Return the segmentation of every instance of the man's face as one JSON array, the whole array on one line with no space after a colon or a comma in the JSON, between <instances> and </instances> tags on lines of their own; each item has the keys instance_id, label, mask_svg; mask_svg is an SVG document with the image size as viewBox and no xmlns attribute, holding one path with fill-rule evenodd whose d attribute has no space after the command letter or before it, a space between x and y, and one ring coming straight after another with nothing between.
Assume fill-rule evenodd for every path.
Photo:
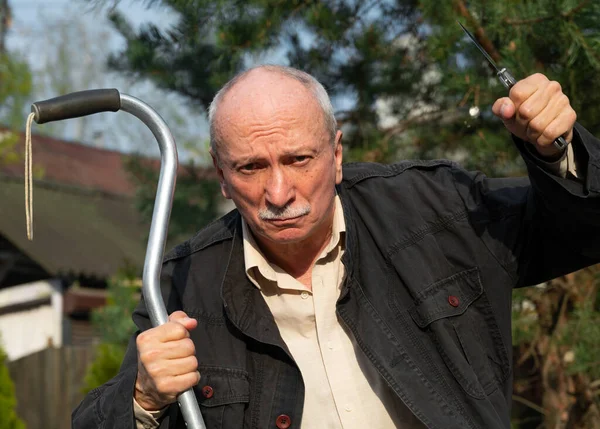
<instances>
[{"instance_id":1,"label":"man's face","mask_svg":"<svg viewBox=\"0 0 600 429\"><path fill-rule=\"evenodd\" d=\"M317 102L301 84L289 78L270 73L255 73L233 87L223 100L219 108L217 124L220 128L223 142L218 153L219 163L215 163L220 176L223 196L232 199L257 238L275 243L296 243L314 239L323 239L323 234L328 234L331 226L335 193L334 186L342 180L341 165L342 160L341 131L336 136L334 147L324 125L323 114Z\"/></svg>"}]
</instances>

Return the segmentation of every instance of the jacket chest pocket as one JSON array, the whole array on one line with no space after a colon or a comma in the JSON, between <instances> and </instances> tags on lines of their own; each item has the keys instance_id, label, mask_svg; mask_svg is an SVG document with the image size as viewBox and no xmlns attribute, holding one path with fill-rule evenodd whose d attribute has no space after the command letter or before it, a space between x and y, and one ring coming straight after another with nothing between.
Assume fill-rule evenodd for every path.
<instances>
[{"instance_id":1,"label":"jacket chest pocket","mask_svg":"<svg viewBox=\"0 0 600 429\"><path fill-rule=\"evenodd\" d=\"M195 388L202 415L207 429L219 429L244 428L244 417L249 404L250 390L248 375L245 371L235 369L198 366L201 376L200 382Z\"/></svg>"},{"instance_id":2,"label":"jacket chest pocket","mask_svg":"<svg viewBox=\"0 0 600 429\"><path fill-rule=\"evenodd\" d=\"M459 383L465 392L474 397L481 399L493 392L508 377L510 368L508 356L496 321L491 307L484 292L477 267L459 273L435 283L421 293L415 306L410 309L410 315L421 330L425 331L433 343L449 371Z\"/></svg>"}]
</instances>

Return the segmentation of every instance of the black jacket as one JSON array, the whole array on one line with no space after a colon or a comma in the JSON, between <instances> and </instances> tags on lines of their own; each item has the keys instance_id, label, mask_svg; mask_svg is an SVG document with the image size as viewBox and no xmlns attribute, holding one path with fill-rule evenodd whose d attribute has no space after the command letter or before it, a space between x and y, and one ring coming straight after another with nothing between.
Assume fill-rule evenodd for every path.
<instances>
[{"instance_id":1,"label":"black jacket","mask_svg":"<svg viewBox=\"0 0 600 429\"><path fill-rule=\"evenodd\" d=\"M579 158L588 159L585 183L554 177L538 166L534 158L518 143L528 168L530 178L490 179L478 173L468 173L449 161L409 162L387 165L361 163L344 165L344 180L338 188L346 223L346 250L342 260L347 273L336 312L375 369L397 395L428 428L509 428L512 380L511 331L511 288L537 284L600 261L600 142L577 125L574 144ZM167 254L163 270L163 294L169 313L181 308L200 323L193 332L202 378L195 390L208 429L275 428L277 417L283 414L291 418L291 428L300 428L305 391L302 377L280 335L265 301L245 275L240 215L234 210ZM133 337L119 376L89 394L73 414L73 429L109 428L128 429L136 427L131 404L136 373L136 349ZM185 428L179 412L174 404L160 427ZM141 331L150 327L143 301L132 317ZM202 394L202 386L212 386L212 396Z\"/></svg>"}]
</instances>

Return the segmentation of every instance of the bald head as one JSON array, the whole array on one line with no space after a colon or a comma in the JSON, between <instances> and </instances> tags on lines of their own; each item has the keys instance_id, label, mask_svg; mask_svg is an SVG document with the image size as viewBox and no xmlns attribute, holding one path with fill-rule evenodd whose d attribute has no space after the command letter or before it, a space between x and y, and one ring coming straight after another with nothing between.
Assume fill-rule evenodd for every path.
<instances>
[{"instance_id":1,"label":"bald head","mask_svg":"<svg viewBox=\"0 0 600 429\"><path fill-rule=\"evenodd\" d=\"M250 69L239 74L227 83L216 95L209 108L210 140L212 153L217 157L219 148L225 141L224 129L229 126L231 121L238 120L237 113L247 113L267 116L285 104L289 108L316 107L319 113L315 121L330 138L332 144L334 144L337 126L332 106L326 91L318 81L308 74L299 70L288 67L271 65L262 65Z\"/></svg>"}]
</instances>

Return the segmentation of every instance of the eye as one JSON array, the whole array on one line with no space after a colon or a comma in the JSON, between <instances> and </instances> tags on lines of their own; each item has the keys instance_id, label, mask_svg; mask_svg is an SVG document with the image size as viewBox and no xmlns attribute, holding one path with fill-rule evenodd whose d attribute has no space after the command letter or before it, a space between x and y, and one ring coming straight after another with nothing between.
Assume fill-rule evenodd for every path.
<instances>
[{"instance_id":1,"label":"eye","mask_svg":"<svg viewBox=\"0 0 600 429\"><path fill-rule=\"evenodd\" d=\"M241 166L240 169L243 172L251 172L256 170L259 168L259 164L257 163L248 163L248 164Z\"/></svg>"},{"instance_id":2,"label":"eye","mask_svg":"<svg viewBox=\"0 0 600 429\"><path fill-rule=\"evenodd\" d=\"M303 155L298 155L300 156L295 156L293 159L294 164L299 165L303 165L307 163L310 158L309 156Z\"/></svg>"}]
</instances>

